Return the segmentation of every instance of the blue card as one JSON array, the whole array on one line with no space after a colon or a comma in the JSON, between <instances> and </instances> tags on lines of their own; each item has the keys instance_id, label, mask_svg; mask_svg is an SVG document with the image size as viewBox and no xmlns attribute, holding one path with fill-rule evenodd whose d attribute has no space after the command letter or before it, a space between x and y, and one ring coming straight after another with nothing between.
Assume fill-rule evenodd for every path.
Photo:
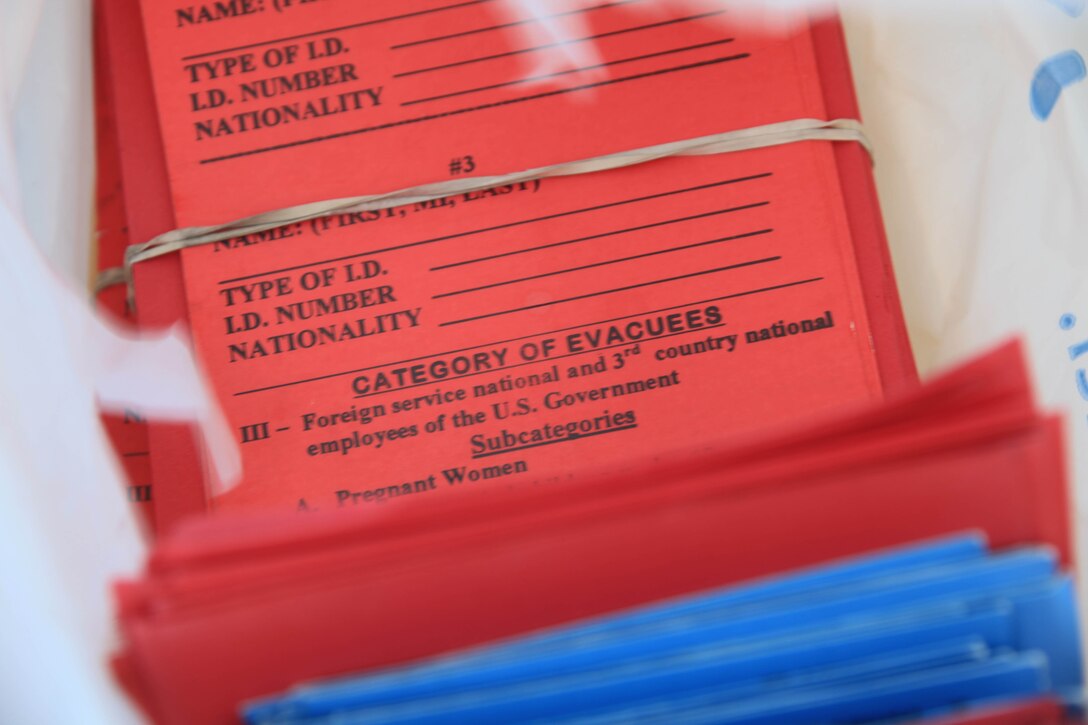
<instances>
[{"instance_id":1,"label":"blue card","mask_svg":"<svg viewBox=\"0 0 1088 725\"><path fill-rule=\"evenodd\" d=\"M867 682L871 692L929 693L934 708L992 697L987 688L1021 683L1043 681L1042 692L1073 691L1082 677L1072 581L1058 573L1055 554L1047 548L1029 548L987 556L982 538L969 535L840 562L794 574L694 595L408 666L296 688L283 696L254 703L244 712L248 723L268 725L294 723L583 722L587 723L655 721L688 712L693 717L763 717L762 701L787 702L821 713L839 703L880 711L878 704L900 702L896 694L877 701L857 689Z\"/></svg>"}]
</instances>

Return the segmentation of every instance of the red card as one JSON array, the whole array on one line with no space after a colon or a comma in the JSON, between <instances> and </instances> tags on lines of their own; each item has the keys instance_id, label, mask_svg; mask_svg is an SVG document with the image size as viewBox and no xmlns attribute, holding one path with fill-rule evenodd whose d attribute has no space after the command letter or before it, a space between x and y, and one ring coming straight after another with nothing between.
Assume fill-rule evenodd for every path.
<instances>
[{"instance_id":1,"label":"red card","mask_svg":"<svg viewBox=\"0 0 1088 725\"><path fill-rule=\"evenodd\" d=\"M914 378L864 152L850 145L806 143L727 156L674 160L593 177L547 181L520 190L284 229L279 240L226 244L183 252L184 292L175 259L138 269L141 316L156 322L190 318L196 343L243 448L246 478L236 491L213 502L217 508L318 508L372 504L406 490L440 496L476 483L543 482L574 476L595 465L636 466L669 449L720 445L732 433L874 398ZM530 52L485 2L448 7L434 3L302 4L275 12L197 22L160 3L143 8L165 147L155 148L145 133L129 151L130 159L157 151L167 167L148 186L166 188L179 224L217 222L269 208L438 180L456 159L463 173L491 174L793 118L850 116L856 113L838 26L823 23L785 37L762 36L714 17L648 16L638 2L562 10L584 18L600 42L600 67L578 76L580 89L521 83ZM204 507L203 474L190 443L173 430L153 432L160 524ZM204 125L260 108L312 103L355 87L380 90L377 105L228 133L207 134ZM306 79L333 65L341 69L334 85L297 90ZM128 14L118 11L119 35L138 45ZM132 97L123 113L135 118L151 106ZM150 83L134 70L127 82L150 93Z\"/></svg>"},{"instance_id":2,"label":"red card","mask_svg":"<svg viewBox=\"0 0 1088 725\"><path fill-rule=\"evenodd\" d=\"M101 3L94 3L95 114L96 128L96 251L98 272L123 266L125 250L129 243L116 124L104 25L101 16ZM137 509L146 524L153 526L154 518L148 433L146 424L136 412L128 411L122 414L102 414L102 420L114 449L120 460L128 482L127 498ZM98 297L99 310L121 325L131 325L135 321L126 303L126 291L122 285L100 290Z\"/></svg>"},{"instance_id":3,"label":"red card","mask_svg":"<svg viewBox=\"0 0 1088 725\"><path fill-rule=\"evenodd\" d=\"M547 6L553 20L582 20L585 34L576 50L594 50L596 63L581 72L522 82L552 47L517 31L541 25L507 17L499 3L423 0L362 2L336 1L257 6L246 16L194 22L186 11L156 1L141 2L175 212L180 226L220 222L300 203L397 189L456 175L494 175L797 118L826 118L816 53L810 32L772 37L730 21L727 5L672 15L643 2L592 2L560 0Z\"/></svg>"}]
</instances>

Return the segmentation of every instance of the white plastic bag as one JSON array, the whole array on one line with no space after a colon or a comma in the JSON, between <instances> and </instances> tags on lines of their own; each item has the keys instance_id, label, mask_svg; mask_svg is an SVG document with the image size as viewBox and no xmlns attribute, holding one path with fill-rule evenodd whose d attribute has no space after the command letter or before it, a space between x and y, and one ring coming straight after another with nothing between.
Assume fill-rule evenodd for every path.
<instances>
[{"instance_id":1,"label":"white plastic bag","mask_svg":"<svg viewBox=\"0 0 1088 725\"><path fill-rule=\"evenodd\" d=\"M93 185L93 117L91 109L89 7L80 2L10 0L0 7L0 332L0 602L0 723L126 723L140 719L112 681L107 659L116 644L110 583L122 574L134 574L142 563L145 546L125 496L121 475L99 421L97 405L153 410L168 418L201 421L205 427L219 424L186 345L174 334L146 340L126 339L93 314L88 291ZM230 447L213 451L229 480L236 464Z\"/></svg>"},{"instance_id":2,"label":"white plastic bag","mask_svg":"<svg viewBox=\"0 0 1088 725\"><path fill-rule=\"evenodd\" d=\"M193 369L175 339L148 346L122 340L91 318L82 294L89 276L93 168L89 1L81 0L0 0L0 290L0 406L0 622L0 722L124 723L137 717L111 683L105 663L112 639L108 582L138 566L143 544L122 496L121 482L94 413L94 398L104 393L116 402L157 398L177 415L207 414ZM1088 83L1059 89L1064 76L1040 72L1047 59L1088 55L1088 21L1083 0L995 0L951 3L914 0L858 0L843 10L859 96L877 156L877 178L910 331L923 373L977 352L1014 333L1027 337L1044 400L1069 411L1081 498L1088 487L1088 372L1088 354L1073 346L1088 338ZM129 375L105 375L118 360L129 370L148 370L137 356L157 355L156 375L135 388ZM1056 83L1060 93L1046 120L1037 118L1054 97ZM1046 90L1032 106L1032 85ZM547 0L532 0L540 13ZM1088 525L1083 505L1080 528Z\"/></svg>"},{"instance_id":3,"label":"white plastic bag","mask_svg":"<svg viewBox=\"0 0 1088 725\"><path fill-rule=\"evenodd\" d=\"M1078 531L1088 531L1088 385L1078 385L1079 371L1088 370L1088 354L1072 359L1071 347L1088 339L1088 82L1075 82L1062 90L1047 119L1037 117L1033 102L1033 83L1048 84L1047 60L1088 56L1088 20L1084 0L999 0L966 4L950 11L932 7L921 13L909 2L856 3L846 8L845 21L863 115L877 154L877 181L908 325L920 369L924 373L967 357L1013 335L1023 335L1032 358L1037 388L1046 405L1068 412L1070 446L1075 459Z\"/></svg>"}]
</instances>

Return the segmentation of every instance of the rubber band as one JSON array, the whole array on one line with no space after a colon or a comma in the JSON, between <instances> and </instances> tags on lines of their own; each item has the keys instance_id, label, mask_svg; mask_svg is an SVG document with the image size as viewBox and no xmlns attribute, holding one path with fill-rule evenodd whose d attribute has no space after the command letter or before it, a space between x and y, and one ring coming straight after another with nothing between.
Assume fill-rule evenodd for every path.
<instances>
[{"instance_id":1,"label":"rubber band","mask_svg":"<svg viewBox=\"0 0 1088 725\"><path fill-rule=\"evenodd\" d=\"M191 248L334 215L380 210L403 205L427 202L450 196L511 184L618 169L676 156L698 156L736 152L806 141L857 142L872 156L873 151L860 123L851 119L824 120L812 119L798 119L790 121L744 129L563 163L502 175L448 180L385 193L359 196L300 205L263 213L219 225L178 229L163 234L145 243L130 245L126 250L124 267L104 270L97 279L96 292L117 284L128 284L129 303L133 305L132 269L138 263Z\"/></svg>"}]
</instances>

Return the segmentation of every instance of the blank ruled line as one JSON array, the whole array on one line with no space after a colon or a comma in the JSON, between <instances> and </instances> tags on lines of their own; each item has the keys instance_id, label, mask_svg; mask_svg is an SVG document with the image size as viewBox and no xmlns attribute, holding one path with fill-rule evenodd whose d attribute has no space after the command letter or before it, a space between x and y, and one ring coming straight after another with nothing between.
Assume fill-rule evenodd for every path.
<instances>
[{"instance_id":1,"label":"blank ruled line","mask_svg":"<svg viewBox=\"0 0 1088 725\"><path fill-rule=\"evenodd\" d=\"M472 459L479 459L555 444L560 443L577 441L586 438L630 430L639 428L637 423L628 425L585 434L580 433L574 436L559 438L491 452L473 455Z\"/></svg>"},{"instance_id":2,"label":"blank ruled line","mask_svg":"<svg viewBox=\"0 0 1088 725\"><path fill-rule=\"evenodd\" d=\"M595 70L617 65L645 60L734 42L736 38L727 38L718 40L636 56L548 74L535 76L469 89L403 102L399 105L404 107L487 91L517 85L534 83L572 74Z\"/></svg>"},{"instance_id":3,"label":"blank ruled line","mask_svg":"<svg viewBox=\"0 0 1088 725\"><path fill-rule=\"evenodd\" d=\"M764 235L772 233L774 229L765 229L756 231L678 246L635 255L606 260L599 262L493 283L470 288L442 293L432 296L432 299L446 298L520 283L535 280L567 274L666 254Z\"/></svg>"},{"instance_id":4,"label":"blank ruled line","mask_svg":"<svg viewBox=\"0 0 1088 725\"><path fill-rule=\"evenodd\" d=\"M662 279L645 282L551 301L493 312L441 323L440 327L450 326L532 310L544 308L576 301L614 294L707 275L727 271L759 265L781 260L782 256L774 256L765 258Z\"/></svg>"},{"instance_id":5,"label":"blank ruled line","mask_svg":"<svg viewBox=\"0 0 1088 725\"><path fill-rule=\"evenodd\" d=\"M456 61L440 65L406 71L394 74L393 78L400 78L499 59L577 43L600 39L702 19L723 14L725 10L709 12L611 31L555 43L551 43L494 54Z\"/></svg>"},{"instance_id":6,"label":"blank ruled line","mask_svg":"<svg viewBox=\"0 0 1088 725\"><path fill-rule=\"evenodd\" d=\"M390 50L396 50L471 36L479 34L533 23L543 20L547 20L582 14L631 4L643 0L618 0L591 7L582 8L540 17L531 18L465 31L406 42L390 46Z\"/></svg>"},{"instance_id":7,"label":"blank ruled line","mask_svg":"<svg viewBox=\"0 0 1088 725\"><path fill-rule=\"evenodd\" d=\"M421 123L523 103L618 84L693 70L745 59L751 54L743 53L737 55L721 57L612 79L552 90L484 104L380 124L373 126L314 137L203 159L200 164L209 164L303 146L412 124Z\"/></svg>"},{"instance_id":8,"label":"blank ruled line","mask_svg":"<svg viewBox=\"0 0 1088 725\"><path fill-rule=\"evenodd\" d=\"M768 178L772 176L772 171L754 175L729 179L606 203L506 223L392 246L369 251L310 262L246 275L220 281L219 285L231 284L276 274L288 273L316 266L342 262L410 248L512 228L597 211L693 192Z\"/></svg>"},{"instance_id":9,"label":"blank ruled line","mask_svg":"<svg viewBox=\"0 0 1088 725\"><path fill-rule=\"evenodd\" d=\"M623 229L610 231L568 240L539 245L446 264L431 268L431 271L437 271L539 251L561 247L599 239L701 219L762 207L770 205L770 201L762 201L756 203L716 210L695 215L665 220Z\"/></svg>"},{"instance_id":10,"label":"blank ruled line","mask_svg":"<svg viewBox=\"0 0 1088 725\"><path fill-rule=\"evenodd\" d=\"M354 398L359 399L386 395L422 387L426 387L450 381L459 380L517 369L524 367L548 363L589 354L605 352L614 349L631 347L631 340L621 343L574 352L543 359L539 359L493 369L483 370L456 376L452 376L439 381L433 380L412 385L368 393L356 394ZM727 327L725 323L686 330L681 332L658 336L642 342L657 341L697 333L704 333L708 331Z\"/></svg>"},{"instance_id":11,"label":"blank ruled line","mask_svg":"<svg viewBox=\"0 0 1088 725\"><path fill-rule=\"evenodd\" d=\"M630 314L556 329L529 334L503 340L489 342L451 350L436 352L403 360L389 362L258 388L233 393L235 397L266 392L366 372L479 349L487 347L494 347L524 340L571 331L604 324L721 301L746 297L825 281L822 276L807 279L695 301Z\"/></svg>"},{"instance_id":12,"label":"blank ruled line","mask_svg":"<svg viewBox=\"0 0 1088 725\"><path fill-rule=\"evenodd\" d=\"M465 1L443 6L371 20L289 36L271 39L238 46L195 54L182 57L182 61L195 60L216 55L255 48L287 41L297 40L401 20L422 16L444 11L493 2L495 0L465 0Z\"/></svg>"}]
</instances>

